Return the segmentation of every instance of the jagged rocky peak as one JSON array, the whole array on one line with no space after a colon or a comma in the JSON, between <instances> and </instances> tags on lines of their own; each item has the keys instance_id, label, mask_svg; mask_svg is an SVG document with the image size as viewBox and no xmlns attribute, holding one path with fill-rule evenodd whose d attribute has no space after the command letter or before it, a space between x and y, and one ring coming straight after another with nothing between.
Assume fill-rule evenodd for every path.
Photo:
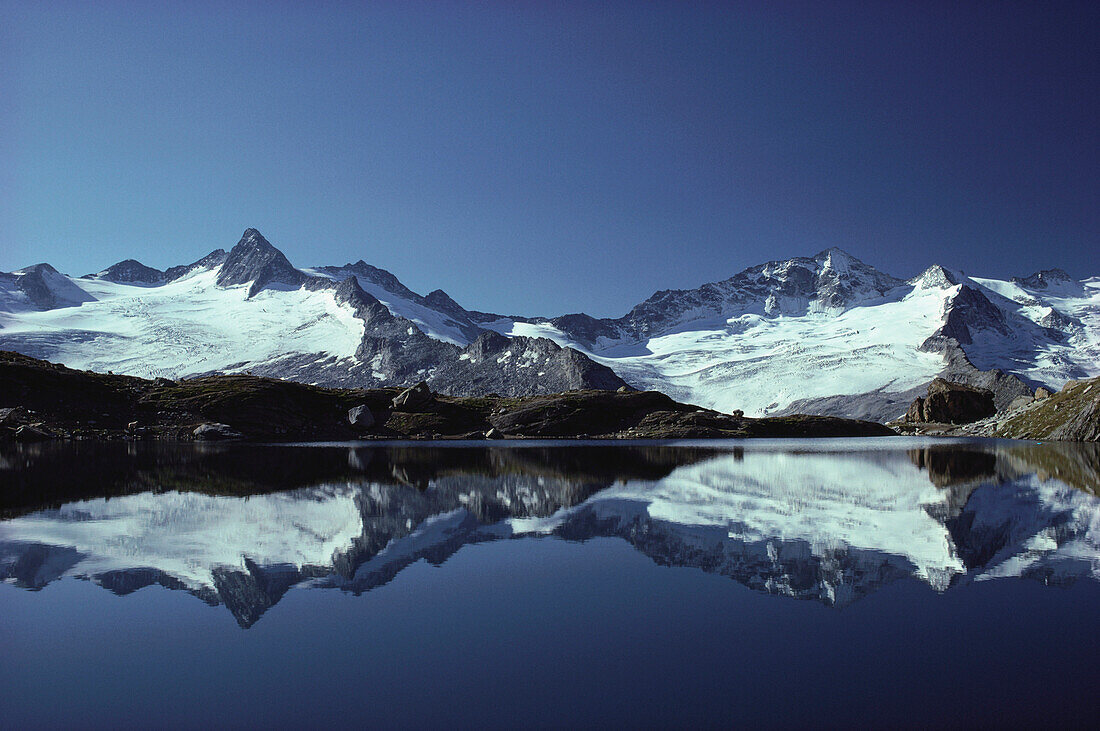
<instances>
[{"instance_id":1,"label":"jagged rocky peak","mask_svg":"<svg viewBox=\"0 0 1100 731\"><path fill-rule=\"evenodd\" d=\"M838 271L846 271L851 265L866 267L867 265L857 258L840 248L834 246L817 253L813 258L820 263L826 268Z\"/></svg>"},{"instance_id":2,"label":"jagged rocky peak","mask_svg":"<svg viewBox=\"0 0 1100 731\"><path fill-rule=\"evenodd\" d=\"M815 291L811 299L828 308L845 308L860 300L880 296L903 282L870 266L839 248L832 247L817 254L813 259L819 266L815 274Z\"/></svg>"},{"instance_id":3,"label":"jagged rocky peak","mask_svg":"<svg viewBox=\"0 0 1100 731\"><path fill-rule=\"evenodd\" d=\"M621 335L621 331L615 322L604 319L597 319L583 313L574 313L553 318L550 322L556 327L580 342L593 347L600 338L615 339Z\"/></svg>"},{"instance_id":4,"label":"jagged rocky peak","mask_svg":"<svg viewBox=\"0 0 1100 731\"><path fill-rule=\"evenodd\" d=\"M440 311L455 316L466 316L468 313L442 289L436 289L425 296L424 300L427 304Z\"/></svg>"},{"instance_id":5,"label":"jagged rocky peak","mask_svg":"<svg viewBox=\"0 0 1100 731\"><path fill-rule=\"evenodd\" d=\"M228 255L225 250L220 248L215 250L198 260L190 264L173 266L164 271L165 277L167 281L172 281L181 277L197 269L213 269L219 267L225 262Z\"/></svg>"},{"instance_id":6,"label":"jagged rocky peak","mask_svg":"<svg viewBox=\"0 0 1100 731\"><path fill-rule=\"evenodd\" d=\"M839 248L834 247L820 252L812 258L800 257L782 261L774 261L747 269L726 282L742 293L757 297L770 295L799 298L819 303L827 307L846 307L862 299L879 296L904 282L878 270Z\"/></svg>"},{"instance_id":7,"label":"jagged rocky peak","mask_svg":"<svg viewBox=\"0 0 1100 731\"><path fill-rule=\"evenodd\" d=\"M249 227L244 233L240 241L231 249L222 265L216 281L219 286L229 286L252 283L248 296L251 297L270 283L279 283L294 286L301 286L308 279L307 275L293 267L283 253L268 242L258 230Z\"/></svg>"},{"instance_id":8,"label":"jagged rocky peak","mask_svg":"<svg viewBox=\"0 0 1100 731\"><path fill-rule=\"evenodd\" d=\"M359 278L365 282L374 284L391 293L410 299L419 297L404 285L396 276L384 269L370 265L361 259L356 262L346 264L341 267L330 266L318 267L317 271L321 272L338 280L353 276Z\"/></svg>"},{"instance_id":9,"label":"jagged rocky peak","mask_svg":"<svg viewBox=\"0 0 1100 731\"><path fill-rule=\"evenodd\" d=\"M705 284L694 290L660 290L616 323L636 336L652 336L683 322L753 312L770 315L801 315L812 309L840 310L881 296L905 282L880 271L835 246L814 256L772 261L749 268L724 281Z\"/></svg>"},{"instance_id":10,"label":"jagged rocky peak","mask_svg":"<svg viewBox=\"0 0 1100 731\"><path fill-rule=\"evenodd\" d=\"M1044 290L1054 286L1070 284L1076 284L1068 273L1061 269L1057 268L1053 268L1040 271L1024 277L1013 277L1011 281L1016 284L1026 289L1040 290Z\"/></svg>"},{"instance_id":11,"label":"jagged rocky peak","mask_svg":"<svg viewBox=\"0 0 1100 731\"><path fill-rule=\"evenodd\" d=\"M104 280L119 283L162 284L167 278L165 272L145 265L135 259L125 259L95 274L88 274L85 278Z\"/></svg>"}]
</instances>

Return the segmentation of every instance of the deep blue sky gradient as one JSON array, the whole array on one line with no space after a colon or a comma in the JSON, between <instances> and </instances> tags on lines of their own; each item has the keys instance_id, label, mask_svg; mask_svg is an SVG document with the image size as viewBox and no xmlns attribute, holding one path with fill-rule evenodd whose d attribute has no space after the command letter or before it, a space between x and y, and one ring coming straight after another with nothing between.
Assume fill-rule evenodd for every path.
<instances>
[{"instance_id":1,"label":"deep blue sky gradient","mask_svg":"<svg viewBox=\"0 0 1100 731\"><path fill-rule=\"evenodd\" d=\"M79 275L131 256L161 269L234 244L245 227L256 226L300 267L365 259L394 273L417 292L442 287L466 307L514 313L619 315L657 289L698 286L765 260L810 254L834 244L891 273L908 277L934 261L975 274L1008 276L1059 265L1078 277L1099 275L1100 209L1100 3L509 3L29 3L0 1L0 271L44 261Z\"/></svg>"}]
</instances>

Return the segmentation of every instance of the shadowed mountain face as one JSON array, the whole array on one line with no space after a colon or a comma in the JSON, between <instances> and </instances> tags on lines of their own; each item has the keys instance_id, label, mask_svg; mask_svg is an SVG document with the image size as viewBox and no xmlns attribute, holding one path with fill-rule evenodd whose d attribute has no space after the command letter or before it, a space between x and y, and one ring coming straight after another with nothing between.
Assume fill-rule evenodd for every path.
<instances>
[{"instance_id":1,"label":"shadowed mountain face","mask_svg":"<svg viewBox=\"0 0 1100 731\"><path fill-rule=\"evenodd\" d=\"M248 295L253 296L268 284L280 284L296 287L304 284L308 277L293 267L283 253L270 244L256 229L249 228L244 233L240 241L230 251L220 268L216 282L219 286L226 287L236 285L251 284Z\"/></svg>"},{"instance_id":2,"label":"shadowed mountain face","mask_svg":"<svg viewBox=\"0 0 1100 731\"><path fill-rule=\"evenodd\" d=\"M902 577L916 577L940 592L976 580L1010 576L1034 577L1050 585L1100 579L1100 498L1100 448L1088 445L1025 446L966 443L833 451L826 447L644 446L527 445L520 447L416 446L282 447L87 444L10 447L2 453L4 521L0 523L0 577L26 589L37 590L62 577L86 578L121 596L151 585L189 592L208 604L227 606L242 627L251 626L292 587L304 584L359 594L392 581L415 562L443 563L468 544L543 536L580 542L603 536L623 540L660 565L695 568L728 577L757 591L843 606Z\"/></svg>"},{"instance_id":3,"label":"shadowed mountain face","mask_svg":"<svg viewBox=\"0 0 1100 731\"><path fill-rule=\"evenodd\" d=\"M101 279L118 283L153 284L158 284L166 281L165 273L141 263L133 259L128 259L117 263L98 273L86 275L85 279Z\"/></svg>"}]
</instances>

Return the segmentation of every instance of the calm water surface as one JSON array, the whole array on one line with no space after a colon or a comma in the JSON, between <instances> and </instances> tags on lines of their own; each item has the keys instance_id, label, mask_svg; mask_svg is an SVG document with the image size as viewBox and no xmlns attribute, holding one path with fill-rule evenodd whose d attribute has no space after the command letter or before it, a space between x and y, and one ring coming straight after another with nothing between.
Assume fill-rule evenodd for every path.
<instances>
[{"instance_id":1,"label":"calm water surface","mask_svg":"<svg viewBox=\"0 0 1100 731\"><path fill-rule=\"evenodd\" d=\"M575 726L1092 727L1100 707L1100 448L1095 445L899 440L705 442L613 446L576 443L251 446L88 444L2 447L0 462L0 727Z\"/></svg>"}]
</instances>

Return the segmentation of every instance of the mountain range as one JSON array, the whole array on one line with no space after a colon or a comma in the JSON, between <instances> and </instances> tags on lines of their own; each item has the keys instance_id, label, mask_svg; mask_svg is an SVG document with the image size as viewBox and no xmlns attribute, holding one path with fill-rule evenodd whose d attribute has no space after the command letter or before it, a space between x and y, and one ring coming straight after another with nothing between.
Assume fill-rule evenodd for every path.
<instances>
[{"instance_id":1,"label":"mountain range","mask_svg":"<svg viewBox=\"0 0 1100 731\"><path fill-rule=\"evenodd\" d=\"M463 307L440 289L420 296L391 273L361 261L340 266L296 267L255 229L248 229L231 250L218 249L193 263L160 271L130 259L81 277L66 276L45 263L0 275L0 347L77 368L173 379L203 374L247 372L329 386L376 387L427 382L436 391L458 395L526 395L588 388L660 390L678 400L724 411L739 409L752 416L800 412L883 420L898 417L935 376L992 389L999 408L1041 386L1056 390L1069 380L1100 374L1100 276L1078 281L1056 268L1006 280L974 277L935 264L910 280L886 274L835 247L812 256L765 263L696 289L659 291L618 318L596 318L580 313L551 317L504 316Z\"/></svg>"}]
</instances>

